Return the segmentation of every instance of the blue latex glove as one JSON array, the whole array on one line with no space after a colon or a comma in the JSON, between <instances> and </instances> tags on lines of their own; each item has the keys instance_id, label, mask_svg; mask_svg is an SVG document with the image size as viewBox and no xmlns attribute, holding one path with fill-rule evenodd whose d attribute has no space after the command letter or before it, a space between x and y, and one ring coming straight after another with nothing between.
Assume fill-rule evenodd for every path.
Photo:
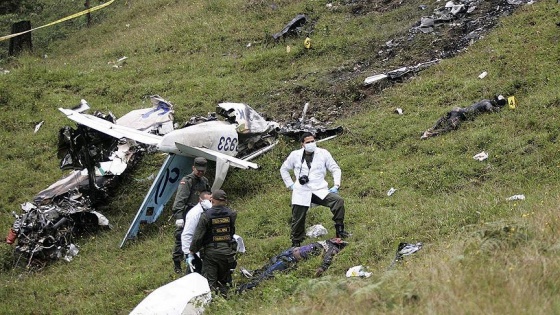
<instances>
[{"instance_id":1,"label":"blue latex glove","mask_svg":"<svg viewBox=\"0 0 560 315\"><path fill-rule=\"evenodd\" d=\"M331 193L339 194L338 193L338 186L334 186L330 188L329 191Z\"/></svg>"},{"instance_id":2,"label":"blue latex glove","mask_svg":"<svg viewBox=\"0 0 560 315\"><path fill-rule=\"evenodd\" d=\"M194 257L195 256L191 253L189 253L186 259L186 263L189 267L191 271L191 272L195 270L195 267L193 263Z\"/></svg>"},{"instance_id":3,"label":"blue latex glove","mask_svg":"<svg viewBox=\"0 0 560 315\"><path fill-rule=\"evenodd\" d=\"M293 190L293 188L294 184L293 184L289 186L289 190Z\"/></svg>"}]
</instances>

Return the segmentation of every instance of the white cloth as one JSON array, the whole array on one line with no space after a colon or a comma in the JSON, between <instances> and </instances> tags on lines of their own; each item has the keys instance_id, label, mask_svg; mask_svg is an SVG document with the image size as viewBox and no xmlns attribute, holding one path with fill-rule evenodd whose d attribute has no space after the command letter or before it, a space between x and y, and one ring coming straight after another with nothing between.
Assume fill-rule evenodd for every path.
<instances>
[{"instance_id":1,"label":"white cloth","mask_svg":"<svg viewBox=\"0 0 560 315\"><path fill-rule=\"evenodd\" d=\"M312 193L323 200L328 194L328 184L325 178L327 170L333 175L334 185L340 186L341 178L341 170L339 166L328 151L321 148L317 148L314 153L313 159L311 163L311 168L308 168L306 161L302 161L304 150L303 148L291 152L280 168L281 176L287 188L293 185L292 198L292 204L309 207L311 203ZM309 181L306 185L301 185L298 180L302 174L309 176ZM292 171L296 179L295 183L289 171Z\"/></svg>"},{"instance_id":2,"label":"white cloth","mask_svg":"<svg viewBox=\"0 0 560 315\"><path fill-rule=\"evenodd\" d=\"M200 217L203 212L203 209L200 203L197 203L194 207L189 210L187 214L185 219L183 231L181 235L181 243L183 252L187 254L189 253L189 249L193 238L196 227L199 221Z\"/></svg>"}]
</instances>

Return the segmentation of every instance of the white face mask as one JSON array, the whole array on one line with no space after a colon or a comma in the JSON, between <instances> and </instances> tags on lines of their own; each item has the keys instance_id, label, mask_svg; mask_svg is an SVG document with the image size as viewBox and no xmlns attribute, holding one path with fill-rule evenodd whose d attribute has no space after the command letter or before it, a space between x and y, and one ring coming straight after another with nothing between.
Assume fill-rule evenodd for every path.
<instances>
[{"instance_id":1,"label":"white face mask","mask_svg":"<svg viewBox=\"0 0 560 315\"><path fill-rule=\"evenodd\" d=\"M204 210L206 210L212 207L212 204L210 200L204 200L200 202L201 205Z\"/></svg>"},{"instance_id":2,"label":"white face mask","mask_svg":"<svg viewBox=\"0 0 560 315\"><path fill-rule=\"evenodd\" d=\"M316 142L310 142L312 143L308 143L304 144L304 147L305 151L310 152L314 152L317 147L317 146Z\"/></svg>"}]
</instances>

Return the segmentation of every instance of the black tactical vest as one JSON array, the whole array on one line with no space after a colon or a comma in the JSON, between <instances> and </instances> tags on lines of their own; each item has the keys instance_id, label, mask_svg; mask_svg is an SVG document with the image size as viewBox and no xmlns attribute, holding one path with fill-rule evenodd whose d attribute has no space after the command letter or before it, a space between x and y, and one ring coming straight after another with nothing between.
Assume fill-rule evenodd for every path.
<instances>
[{"instance_id":1,"label":"black tactical vest","mask_svg":"<svg viewBox=\"0 0 560 315\"><path fill-rule=\"evenodd\" d=\"M213 207L209 209L205 212L209 220L208 224L209 224L207 232L205 236L204 244L224 242L225 243L229 243L234 239L233 236L235 232L235 228L234 224L235 218L235 213L230 209L224 206L217 207Z\"/></svg>"}]
</instances>

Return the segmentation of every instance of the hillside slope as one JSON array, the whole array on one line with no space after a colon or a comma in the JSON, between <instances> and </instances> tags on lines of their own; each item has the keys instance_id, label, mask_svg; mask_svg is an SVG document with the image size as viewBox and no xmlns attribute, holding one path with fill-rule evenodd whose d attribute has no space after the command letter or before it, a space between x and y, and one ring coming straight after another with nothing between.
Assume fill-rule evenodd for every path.
<instances>
[{"instance_id":1,"label":"hillside slope","mask_svg":"<svg viewBox=\"0 0 560 315\"><path fill-rule=\"evenodd\" d=\"M8 228L13 221L11 211L62 176L56 157L57 129L68 124L55 108L72 106L84 97L95 108L120 115L145 105L147 95L158 94L176 104L177 121L213 110L219 101L243 101L278 121L300 111L303 104L309 100L313 116L345 126L347 133L322 145L332 152L343 170L343 191L347 206L347 226L354 234L323 278L312 278L319 259L304 262L293 272L280 275L241 296L216 300L207 308L207 314L355 313L422 313L547 314L560 312L557 296L560 285L558 229L560 154L557 143L560 99L558 4L554 0L519 6L510 14L499 15L493 30L458 52L450 42L469 26L458 21L436 27L437 33L415 33L414 39L407 40L413 27L443 3L415 1L216 1L211 2L158 0L117 2L98 15L94 26L67 30L64 25L37 35L41 44L31 54L1 60L1 67L11 72L0 76L2 168L0 175L0 226ZM157 170L163 156L148 156L103 210L115 229L79 239L80 253L71 263L59 262L37 272L11 268L11 247L2 243L1 314L127 314L148 292L174 279L171 262L172 225L165 220L144 229L138 240L121 250L117 246L150 183L139 181ZM239 211L237 231L245 238L248 251L238 262L249 269L260 267L266 260L289 245L290 194L283 186L277 171L284 157L298 145L287 140L258 160L260 171L231 171L224 188L232 198L232 207ZM518 108L478 117L450 133L423 141L418 137L452 106L465 106L497 94L517 97ZM363 87L364 77L442 57L451 57L401 82ZM312 18L304 34L266 45L267 38L302 11ZM424 248L389 271L398 242L424 242ZM307 225L322 224L333 234L329 211L316 207L308 214ZM365 279L344 278L346 269L361 264L374 274ZM507 1L483 1L478 9L490 11L507 5ZM127 63L117 70L107 63L127 55ZM471 157L484 150L490 157L481 163ZM526 200L509 202L506 197L524 193ZM308 33L313 47L306 51L302 41ZM32 134L36 122L46 120L39 133ZM398 190L390 197L385 194L392 186ZM404 109L404 115L394 114L395 107ZM489 73L483 80L477 77L483 70ZM55 4L44 0L46 10ZM236 273L235 282L245 280ZM400 43L390 48L389 40Z\"/></svg>"}]
</instances>

